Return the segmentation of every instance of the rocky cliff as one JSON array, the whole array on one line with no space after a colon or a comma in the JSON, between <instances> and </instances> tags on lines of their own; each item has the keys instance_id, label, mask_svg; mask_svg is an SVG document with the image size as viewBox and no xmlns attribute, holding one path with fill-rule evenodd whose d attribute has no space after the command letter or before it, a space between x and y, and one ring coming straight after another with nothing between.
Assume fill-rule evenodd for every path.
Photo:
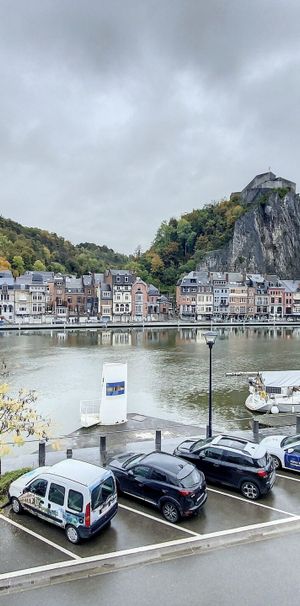
<instances>
[{"instance_id":1,"label":"rocky cliff","mask_svg":"<svg viewBox=\"0 0 300 606\"><path fill-rule=\"evenodd\" d=\"M273 273L288 279L299 278L300 272L300 198L298 194L281 189L277 190L262 190L249 205L249 210L236 221L232 240L223 248L208 254L206 258L209 269L216 271L221 271L225 269L233 271L242 270L265 273Z\"/></svg>"}]
</instances>

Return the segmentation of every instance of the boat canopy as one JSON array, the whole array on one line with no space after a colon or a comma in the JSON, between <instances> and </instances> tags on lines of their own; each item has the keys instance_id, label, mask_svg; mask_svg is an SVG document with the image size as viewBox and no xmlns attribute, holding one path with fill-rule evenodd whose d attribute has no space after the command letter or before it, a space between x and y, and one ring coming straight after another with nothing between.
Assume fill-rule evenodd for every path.
<instances>
[{"instance_id":1,"label":"boat canopy","mask_svg":"<svg viewBox=\"0 0 300 606\"><path fill-rule=\"evenodd\" d=\"M262 379L263 383L265 387L300 387L300 370L289 370L285 371L263 371L259 373Z\"/></svg>"}]
</instances>

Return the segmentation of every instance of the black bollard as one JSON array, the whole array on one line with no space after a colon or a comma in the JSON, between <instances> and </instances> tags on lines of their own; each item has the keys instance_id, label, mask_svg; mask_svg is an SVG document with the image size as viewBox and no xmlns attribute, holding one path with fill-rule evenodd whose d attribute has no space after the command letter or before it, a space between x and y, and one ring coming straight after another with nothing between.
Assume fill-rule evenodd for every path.
<instances>
[{"instance_id":1,"label":"black bollard","mask_svg":"<svg viewBox=\"0 0 300 606\"><path fill-rule=\"evenodd\" d=\"M72 452L72 448L67 448L66 452L66 456L68 460L69 459L72 458L73 453Z\"/></svg>"},{"instance_id":2,"label":"black bollard","mask_svg":"<svg viewBox=\"0 0 300 606\"><path fill-rule=\"evenodd\" d=\"M39 467L41 467L45 466L46 458L46 454L45 445L46 447L45 441L41 441L39 442L38 459L39 463Z\"/></svg>"},{"instance_id":3,"label":"black bollard","mask_svg":"<svg viewBox=\"0 0 300 606\"><path fill-rule=\"evenodd\" d=\"M255 420L253 420L253 435L254 441L258 443L259 441L259 421Z\"/></svg>"},{"instance_id":4,"label":"black bollard","mask_svg":"<svg viewBox=\"0 0 300 606\"><path fill-rule=\"evenodd\" d=\"M107 436L104 435L100 436L100 464L104 467L106 467L107 461L107 456L106 441L106 437Z\"/></svg>"},{"instance_id":5,"label":"black bollard","mask_svg":"<svg viewBox=\"0 0 300 606\"><path fill-rule=\"evenodd\" d=\"M157 451L161 451L161 430L156 430L155 437L155 450Z\"/></svg>"}]
</instances>

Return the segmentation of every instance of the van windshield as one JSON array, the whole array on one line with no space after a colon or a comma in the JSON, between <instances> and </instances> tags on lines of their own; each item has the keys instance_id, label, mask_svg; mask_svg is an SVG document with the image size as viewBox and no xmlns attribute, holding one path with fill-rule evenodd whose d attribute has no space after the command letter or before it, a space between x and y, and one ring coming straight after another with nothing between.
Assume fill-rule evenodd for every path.
<instances>
[{"instance_id":1,"label":"van windshield","mask_svg":"<svg viewBox=\"0 0 300 606\"><path fill-rule=\"evenodd\" d=\"M91 493L91 501L92 511L104 504L111 495L115 494L115 484L114 479L110 476L94 488Z\"/></svg>"}]
</instances>

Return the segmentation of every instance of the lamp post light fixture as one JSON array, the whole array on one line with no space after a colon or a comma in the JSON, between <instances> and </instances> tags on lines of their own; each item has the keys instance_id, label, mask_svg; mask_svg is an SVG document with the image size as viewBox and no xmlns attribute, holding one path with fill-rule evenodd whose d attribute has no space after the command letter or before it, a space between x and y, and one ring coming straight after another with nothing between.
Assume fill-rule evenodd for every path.
<instances>
[{"instance_id":1,"label":"lamp post light fixture","mask_svg":"<svg viewBox=\"0 0 300 606\"><path fill-rule=\"evenodd\" d=\"M206 437L212 437L212 349L216 339L217 333L213 331L206 331L203 335L207 344L209 348L209 401L208 399L209 407L209 412L207 429L206 433Z\"/></svg>"}]
</instances>

